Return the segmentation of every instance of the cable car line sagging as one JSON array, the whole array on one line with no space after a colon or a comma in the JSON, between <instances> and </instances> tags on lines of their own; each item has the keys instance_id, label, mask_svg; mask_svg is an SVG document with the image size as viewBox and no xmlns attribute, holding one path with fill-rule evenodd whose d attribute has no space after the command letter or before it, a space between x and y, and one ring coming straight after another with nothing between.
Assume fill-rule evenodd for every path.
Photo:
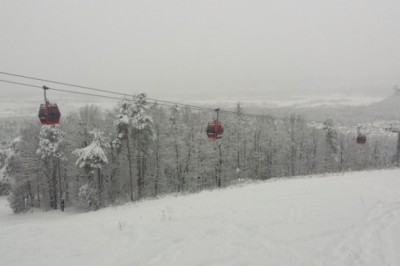
<instances>
[{"instance_id":1,"label":"cable car line sagging","mask_svg":"<svg viewBox=\"0 0 400 266\"><path fill-rule=\"evenodd\" d=\"M72 87L78 88L82 90L89 90L122 96L125 97L124 98L105 95L60 89L46 86L41 86L8 80L0 79L0 82L35 88L40 88L45 90L52 90L60 92L111 99L116 100L135 101L126 97L136 98L138 96L118 92L100 89L68 83L34 77L0 71L0 74L27 79L52 83ZM147 97L147 100L154 103L165 106L177 106L194 110L200 110L216 112L217 118L213 122L209 122L206 129L208 139L212 140L216 140L222 137L224 130L222 124L219 120L220 113L236 115L236 111L223 110L211 108L173 102L172 101L160 100ZM59 122L61 114L59 111L57 104L52 104L48 102L45 94L45 104L41 104L39 114L40 119L42 124L52 125L60 123ZM276 116L266 115L260 114L242 113L243 116L265 119L269 120L277 118ZM361 133L359 127L356 139L356 144L366 144L366 135Z\"/></svg>"},{"instance_id":2,"label":"cable car line sagging","mask_svg":"<svg viewBox=\"0 0 400 266\"><path fill-rule=\"evenodd\" d=\"M127 97L131 97L135 98L138 96L124 93L107 90L99 89L92 87L78 85L46 79L17 74L6 72L1 72L0 70L0 74L5 75L21 78L52 83L71 87L75 87L84 90L89 90L122 96ZM205 107L179 103L170 101L156 99L147 97L148 101L157 103L161 105L168 106L176 106L183 107L195 110L202 110L214 112L216 108ZM49 87L49 90L53 90L61 92L71 93L104 98L114 99L121 100L121 97L115 97L103 95L73 91L66 90ZM25 86L31 87L42 88L41 86L5 80L0 80L0 82L10 83ZM269 115L243 113L244 116L259 118L270 119L273 117ZM233 114L237 113L233 111L224 110L220 110L220 113ZM128 99L124 99L128 101L133 101Z\"/></svg>"}]
</instances>

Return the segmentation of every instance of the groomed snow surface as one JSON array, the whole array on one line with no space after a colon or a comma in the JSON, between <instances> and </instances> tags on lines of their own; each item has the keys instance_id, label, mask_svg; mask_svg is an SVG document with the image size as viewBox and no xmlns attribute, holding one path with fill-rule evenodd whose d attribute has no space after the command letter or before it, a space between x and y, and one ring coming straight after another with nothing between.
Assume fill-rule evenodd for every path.
<instances>
[{"instance_id":1,"label":"groomed snow surface","mask_svg":"<svg viewBox=\"0 0 400 266\"><path fill-rule=\"evenodd\" d=\"M172 196L116 207L112 207L89 213L78 213L68 209L64 214L59 211L37 211L19 215L13 215L4 196L0 201L0 265L186 265L358 265L400 265L400 169L286 179L276 179L184 196Z\"/></svg>"}]
</instances>

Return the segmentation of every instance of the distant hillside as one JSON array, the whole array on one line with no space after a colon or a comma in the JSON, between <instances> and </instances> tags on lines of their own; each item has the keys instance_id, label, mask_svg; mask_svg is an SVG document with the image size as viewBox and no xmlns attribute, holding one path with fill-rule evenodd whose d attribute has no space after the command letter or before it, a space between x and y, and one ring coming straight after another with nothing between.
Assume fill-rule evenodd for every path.
<instances>
[{"instance_id":1,"label":"distant hillside","mask_svg":"<svg viewBox=\"0 0 400 266\"><path fill-rule=\"evenodd\" d=\"M13 139L17 137L19 134L20 129L27 123L31 123L32 122L32 118L30 117L18 116L12 116L8 117L0 117L0 145L2 141L6 142L10 142Z\"/></svg>"},{"instance_id":2,"label":"distant hillside","mask_svg":"<svg viewBox=\"0 0 400 266\"><path fill-rule=\"evenodd\" d=\"M292 113L302 114L306 119L314 121L323 121L327 118L332 118L335 122L347 124L372 122L380 120L400 120L400 96L394 95L378 102L377 102L366 105L351 106L343 105L325 105L309 107L304 106L300 107L295 106L274 108L263 108L255 107L251 108L254 112L271 114L276 115L289 115Z\"/></svg>"}]
</instances>

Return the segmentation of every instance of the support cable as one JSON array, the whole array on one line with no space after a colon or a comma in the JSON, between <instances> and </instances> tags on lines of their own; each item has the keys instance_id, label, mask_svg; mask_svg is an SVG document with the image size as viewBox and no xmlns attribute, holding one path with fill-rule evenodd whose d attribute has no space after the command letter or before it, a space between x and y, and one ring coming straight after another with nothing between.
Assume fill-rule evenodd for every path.
<instances>
[{"instance_id":1,"label":"support cable","mask_svg":"<svg viewBox=\"0 0 400 266\"><path fill-rule=\"evenodd\" d=\"M61 82L38 78L4 72L0 72L0 74L23 78L35 80L48 82L56 84L74 87L82 89L93 90L99 92L108 93L123 96L125 97L118 97L103 95L98 94L75 91L61 89L45 86L50 90L66 93L96 97L117 100L124 100L134 102L134 100L126 97L136 98L139 96L104 90ZM186 108L194 110L201 110L206 111L215 112L215 108L204 107L200 106L179 103L171 101L161 100L145 97L149 102L156 103L163 106L169 106L167 107L176 106ZM0 79L0 82L18 85L27 87L38 88L42 89L42 86L8 80ZM271 120L277 116L268 115L245 113L244 112L240 114L244 116L266 119ZM234 115L237 114L235 111L223 110L218 111L221 113Z\"/></svg>"}]
</instances>

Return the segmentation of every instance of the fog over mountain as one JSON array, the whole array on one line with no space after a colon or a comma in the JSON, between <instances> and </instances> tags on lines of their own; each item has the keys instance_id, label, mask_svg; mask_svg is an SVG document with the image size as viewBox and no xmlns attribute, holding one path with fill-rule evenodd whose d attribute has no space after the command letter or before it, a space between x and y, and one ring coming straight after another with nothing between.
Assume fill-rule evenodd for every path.
<instances>
[{"instance_id":1,"label":"fog over mountain","mask_svg":"<svg viewBox=\"0 0 400 266\"><path fill-rule=\"evenodd\" d=\"M400 54L398 50L400 42L400 2L391 0L380 2L369 0L341 1L240 1L236 0L210 1L163 1L159 0L141 1L40 1L7 1L2 1L0 12L2 39L0 43L0 71L40 77L129 93L146 92L154 98L207 99L230 97L288 97L307 94L358 93L385 96L385 91L400 83ZM28 88L19 89L15 86L0 83L1 97L33 96Z\"/></svg>"}]
</instances>

